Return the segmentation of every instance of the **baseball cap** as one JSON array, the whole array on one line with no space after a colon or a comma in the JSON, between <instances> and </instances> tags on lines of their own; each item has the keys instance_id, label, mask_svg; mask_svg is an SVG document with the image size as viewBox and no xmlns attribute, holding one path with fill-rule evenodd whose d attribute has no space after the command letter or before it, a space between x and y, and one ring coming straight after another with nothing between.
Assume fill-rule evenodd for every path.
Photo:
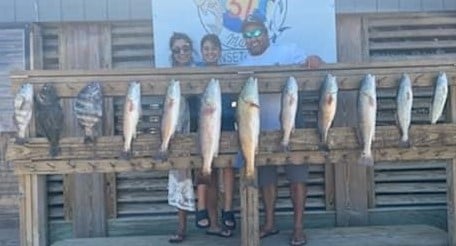
<instances>
[{"instance_id":1,"label":"baseball cap","mask_svg":"<svg viewBox=\"0 0 456 246\"><path fill-rule=\"evenodd\" d=\"M244 21L242 27L242 31L244 31L246 27L250 25L254 25L259 26L265 29L266 29L265 22L264 24L265 18L265 17L261 15L256 14L252 14L248 16L247 17Z\"/></svg>"}]
</instances>

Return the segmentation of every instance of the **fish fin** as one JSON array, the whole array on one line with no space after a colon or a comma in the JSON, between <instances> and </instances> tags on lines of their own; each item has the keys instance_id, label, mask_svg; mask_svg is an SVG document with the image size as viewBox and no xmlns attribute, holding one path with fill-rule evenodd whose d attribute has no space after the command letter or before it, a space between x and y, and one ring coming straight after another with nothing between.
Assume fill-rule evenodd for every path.
<instances>
[{"instance_id":1,"label":"fish fin","mask_svg":"<svg viewBox=\"0 0 456 246\"><path fill-rule=\"evenodd\" d=\"M126 109L127 107L128 112L132 112L134 109L134 105L131 99L127 99L125 105Z\"/></svg>"},{"instance_id":2,"label":"fish fin","mask_svg":"<svg viewBox=\"0 0 456 246\"><path fill-rule=\"evenodd\" d=\"M376 103L375 98L374 98L370 96L368 96L369 100L369 105L373 107L373 105L374 107Z\"/></svg>"},{"instance_id":3,"label":"fish fin","mask_svg":"<svg viewBox=\"0 0 456 246\"><path fill-rule=\"evenodd\" d=\"M120 155L120 159L125 160L130 160L132 155L131 156L131 152L129 151L122 151Z\"/></svg>"},{"instance_id":4,"label":"fish fin","mask_svg":"<svg viewBox=\"0 0 456 246\"><path fill-rule=\"evenodd\" d=\"M403 148L410 148L411 146L411 144L409 140L405 141L403 141L401 140L399 144L400 147Z\"/></svg>"},{"instance_id":5,"label":"fish fin","mask_svg":"<svg viewBox=\"0 0 456 246\"><path fill-rule=\"evenodd\" d=\"M290 106L293 105L294 101L295 103L295 98L294 97L290 97L289 104Z\"/></svg>"},{"instance_id":6,"label":"fish fin","mask_svg":"<svg viewBox=\"0 0 456 246\"><path fill-rule=\"evenodd\" d=\"M15 109L23 109L23 108L25 104L25 99L21 96L17 98L14 101L14 105Z\"/></svg>"},{"instance_id":7,"label":"fish fin","mask_svg":"<svg viewBox=\"0 0 456 246\"><path fill-rule=\"evenodd\" d=\"M356 133L357 141L359 146L363 146L364 142L363 141L361 130L358 128L356 128L355 133Z\"/></svg>"},{"instance_id":8,"label":"fish fin","mask_svg":"<svg viewBox=\"0 0 456 246\"><path fill-rule=\"evenodd\" d=\"M260 109L260 105L256 104L252 102L249 102L249 105L253 107L255 107L259 109Z\"/></svg>"},{"instance_id":9,"label":"fish fin","mask_svg":"<svg viewBox=\"0 0 456 246\"><path fill-rule=\"evenodd\" d=\"M367 156L367 155L363 153L360 157L357 163L358 165L365 166L374 166L374 161L372 156Z\"/></svg>"},{"instance_id":10,"label":"fish fin","mask_svg":"<svg viewBox=\"0 0 456 246\"><path fill-rule=\"evenodd\" d=\"M19 145L23 145L28 142L27 141L25 138L19 137L17 136L15 139L15 144Z\"/></svg>"},{"instance_id":11,"label":"fish fin","mask_svg":"<svg viewBox=\"0 0 456 246\"><path fill-rule=\"evenodd\" d=\"M326 95L326 101L325 99L326 104L331 105L333 101L333 97L329 94Z\"/></svg>"}]
</instances>

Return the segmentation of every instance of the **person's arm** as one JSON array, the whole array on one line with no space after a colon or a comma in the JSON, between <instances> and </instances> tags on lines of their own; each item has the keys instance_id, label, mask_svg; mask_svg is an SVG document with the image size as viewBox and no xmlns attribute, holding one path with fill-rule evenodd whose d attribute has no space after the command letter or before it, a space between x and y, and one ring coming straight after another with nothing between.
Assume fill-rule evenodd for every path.
<instances>
[{"instance_id":1,"label":"person's arm","mask_svg":"<svg viewBox=\"0 0 456 246\"><path fill-rule=\"evenodd\" d=\"M301 64L306 68L314 69L319 67L323 64L325 63L319 56L315 55L308 55L300 48L294 44L293 44L288 47L290 47L290 51L293 57L293 64Z\"/></svg>"}]
</instances>

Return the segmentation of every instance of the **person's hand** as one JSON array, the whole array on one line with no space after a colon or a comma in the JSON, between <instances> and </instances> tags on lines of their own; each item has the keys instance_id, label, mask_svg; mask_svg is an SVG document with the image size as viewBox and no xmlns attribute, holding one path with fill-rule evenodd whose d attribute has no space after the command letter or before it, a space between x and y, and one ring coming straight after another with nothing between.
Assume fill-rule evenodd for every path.
<instances>
[{"instance_id":1,"label":"person's hand","mask_svg":"<svg viewBox=\"0 0 456 246\"><path fill-rule=\"evenodd\" d=\"M325 63L319 56L315 55L311 55L307 57L303 65L304 65L304 67L312 69L318 68Z\"/></svg>"}]
</instances>

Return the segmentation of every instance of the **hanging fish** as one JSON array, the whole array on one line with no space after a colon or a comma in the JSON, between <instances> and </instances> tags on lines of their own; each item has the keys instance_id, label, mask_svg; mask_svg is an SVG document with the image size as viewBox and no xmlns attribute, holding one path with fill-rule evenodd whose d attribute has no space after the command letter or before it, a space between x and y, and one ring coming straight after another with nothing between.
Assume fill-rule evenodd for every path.
<instances>
[{"instance_id":1,"label":"hanging fish","mask_svg":"<svg viewBox=\"0 0 456 246\"><path fill-rule=\"evenodd\" d=\"M435 124L441 116L443 112L443 110L445 106L448 93L448 82L446 74L444 72L440 72L438 77L437 80L434 92L433 100L431 108L430 116L431 120L431 124Z\"/></svg>"},{"instance_id":2,"label":"hanging fish","mask_svg":"<svg viewBox=\"0 0 456 246\"><path fill-rule=\"evenodd\" d=\"M411 122L412 113L413 95L412 86L410 78L407 74L403 74L398 88L396 101L397 107L396 116L398 128L399 128L401 133L401 137L400 146L403 147L410 147L409 136L409 130Z\"/></svg>"},{"instance_id":3,"label":"hanging fish","mask_svg":"<svg viewBox=\"0 0 456 246\"><path fill-rule=\"evenodd\" d=\"M123 150L121 154L121 158L126 159L130 159L131 155L131 146L132 140L136 138L136 134L137 134L136 130L137 126L141 113L141 90L139 82L131 82L129 85L128 92L126 96L124 107L123 122L123 126L124 146Z\"/></svg>"},{"instance_id":4,"label":"hanging fish","mask_svg":"<svg viewBox=\"0 0 456 246\"><path fill-rule=\"evenodd\" d=\"M59 141L61 133L63 129L63 111L60 104L58 96L54 87L50 83L46 83L38 93L35 97L35 110L37 125L38 127L47 138L50 144L49 154L53 157L58 155L60 151L59 145Z\"/></svg>"},{"instance_id":5,"label":"hanging fish","mask_svg":"<svg viewBox=\"0 0 456 246\"><path fill-rule=\"evenodd\" d=\"M281 110L280 117L282 133L283 135L281 143L282 148L285 152L289 150L289 142L291 134L295 128L295 121L298 105L298 86L295 77L289 77L282 91L281 100Z\"/></svg>"},{"instance_id":6,"label":"hanging fish","mask_svg":"<svg viewBox=\"0 0 456 246\"><path fill-rule=\"evenodd\" d=\"M165 98L163 105L163 113L161 121L161 138L162 142L158 153L155 159L160 160L166 160L167 158L169 141L176 131L178 124L181 101L180 82L176 80L172 80L168 86Z\"/></svg>"},{"instance_id":7,"label":"hanging fish","mask_svg":"<svg viewBox=\"0 0 456 246\"><path fill-rule=\"evenodd\" d=\"M103 106L103 101L102 90L101 86L99 82L91 82L82 89L77 96L74 103L74 111L77 119L80 126L84 132L84 143L96 143L97 131L97 124L101 121L103 112L102 108Z\"/></svg>"},{"instance_id":8,"label":"hanging fish","mask_svg":"<svg viewBox=\"0 0 456 246\"><path fill-rule=\"evenodd\" d=\"M32 117L33 105L33 96L34 96L32 83L25 83L27 84L22 84L19 90L14 99L14 115L13 119L18 130L16 140L16 144L23 145L26 141L25 137L27 128L30 122Z\"/></svg>"},{"instance_id":9,"label":"hanging fish","mask_svg":"<svg viewBox=\"0 0 456 246\"><path fill-rule=\"evenodd\" d=\"M328 150L328 133L334 119L336 111L337 105L338 86L337 84L336 77L328 74L325 78L320 90L320 96L318 116L318 128L320 135L321 149Z\"/></svg>"},{"instance_id":10,"label":"hanging fish","mask_svg":"<svg viewBox=\"0 0 456 246\"><path fill-rule=\"evenodd\" d=\"M376 94L376 86L375 75L367 74L361 83L361 86L359 90L358 101L358 116L360 136L363 148L361 155L359 159L358 164L366 166L373 166L374 162L371 149L372 142L374 139L375 134L376 114L377 109Z\"/></svg>"}]
</instances>

